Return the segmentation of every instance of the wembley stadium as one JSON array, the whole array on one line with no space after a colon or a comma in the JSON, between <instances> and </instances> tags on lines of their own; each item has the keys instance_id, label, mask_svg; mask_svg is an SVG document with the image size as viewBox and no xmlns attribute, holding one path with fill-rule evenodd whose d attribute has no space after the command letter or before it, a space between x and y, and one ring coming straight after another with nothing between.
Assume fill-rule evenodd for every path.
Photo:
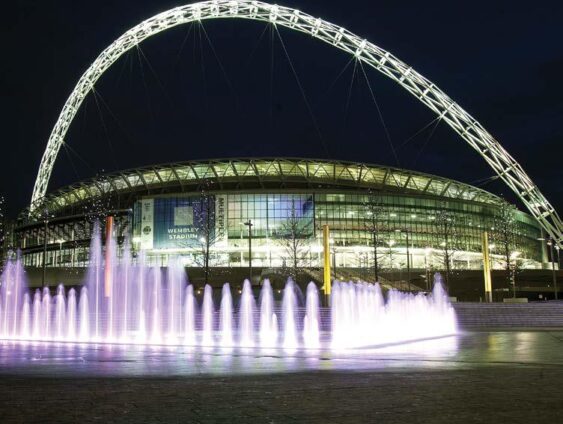
<instances>
[{"instance_id":1,"label":"wembley stadium","mask_svg":"<svg viewBox=\"0 0 563 424\"><path fill-rule=\"evenodd\" d=\"M361 163L293 158L270 158L236 159L183 162L132 169L100 176L53 191L45 197L39 208L22 210L15 229L16 245L20 248L24 264L29 267L88 267L89 249L94 223L111 217L119 247L130 244L134 254L142 251L148 264L166 266L170 259L180 257L186 267L201 265L202 245L209 247L209 265L215 267L260 267L272 270L284 268L294 261L302 268L317 269L323 266L322 229L326 224L330 228L332 263L337 269L379 269L440 270L444 267L444 249L450 249L448 261L453 269L476 270L483 268L482 231L494 232L494 225L504 201L495 195L473 186L437 176L401 169ZM544 234L536 220L526 213L515 210L518 261L522 268L539 268L548 261L540 240ZM292 221L298 226L299 258L287 258L287 227ZM492 242L493 268L502 268L502 251ZM447 233L439 222L445 218L449 223Z\"/></svg>"}]
</instances>

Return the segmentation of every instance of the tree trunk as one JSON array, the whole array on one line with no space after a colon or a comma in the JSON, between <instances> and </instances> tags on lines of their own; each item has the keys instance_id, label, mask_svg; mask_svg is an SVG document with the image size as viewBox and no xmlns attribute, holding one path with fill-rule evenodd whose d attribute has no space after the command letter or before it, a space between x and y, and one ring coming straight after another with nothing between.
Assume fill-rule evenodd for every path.
<instances>
[{"instance_id":1,"label":"tree trunk","mask_svg":"<svg viewBox=\"0 0 563 424\"><path fill-rule=\"evenodd\" d=\"M379 281L378 270L378 266L377 247L377 234L374 230L373 234L374 254L374 270L375 282L377 282Z\"/></svg>"}]
</instances>

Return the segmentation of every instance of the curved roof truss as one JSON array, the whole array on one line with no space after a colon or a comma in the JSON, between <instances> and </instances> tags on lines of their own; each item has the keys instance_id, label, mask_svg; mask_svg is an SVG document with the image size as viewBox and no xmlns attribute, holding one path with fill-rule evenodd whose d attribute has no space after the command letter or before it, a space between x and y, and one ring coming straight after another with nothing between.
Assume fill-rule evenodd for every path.
<instances>
[{"instance_id":1,"label":"curved roof truss","mask_svg":"<svg viewBox=\"0 0 563 424\"><path fill-rule=\"evenodd\" d=\"M275 185L319 187L350 187L360 189L374 189L386 192L412 194L475 202L484 204L497 205L501 202L500 198L484 190L449 179L403 169L359 163L298 158L237 158L233 159L183 162L151 166L122 171L80 182L56 191L44 198L43 206L51 212L88 203L91 199L110 194L121 194L137 192L146 193L156 193L163 189L186 188L196 191L205 181L213 181L213 190L220 190L227 186L270 188Z\"/></svg>"}]
</instances>

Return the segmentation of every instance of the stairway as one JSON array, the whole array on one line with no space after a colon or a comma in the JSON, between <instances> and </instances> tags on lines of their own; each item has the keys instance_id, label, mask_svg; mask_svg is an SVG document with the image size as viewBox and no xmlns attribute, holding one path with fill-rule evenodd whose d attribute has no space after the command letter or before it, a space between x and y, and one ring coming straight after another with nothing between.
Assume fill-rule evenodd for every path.
<instances>
[{"instance_id":1,"label":"stairway","mask_svg":"<svg viewBox=\"0 0 563 424\"><path fill-rule=\"evenodd\" d=\"M535 302L524 304L482 303L454 303L453 306L456 312L459 326L463 329L490 328L531 327L535 328L544 327L550 328L557 327L563 327L563 302L551 301L549 302Z\"/></svg>"}]
</instances>

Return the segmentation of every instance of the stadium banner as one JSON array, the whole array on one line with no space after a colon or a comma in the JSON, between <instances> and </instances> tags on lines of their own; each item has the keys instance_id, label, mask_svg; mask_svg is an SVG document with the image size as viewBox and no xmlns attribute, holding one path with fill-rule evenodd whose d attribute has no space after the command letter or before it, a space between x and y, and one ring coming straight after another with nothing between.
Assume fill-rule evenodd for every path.
<instances>
[{"instance_id":1,"label":"stadium banner","mask_svg":"<svg viewBox=\"0 0 563 424\"><path fill-rule=\"evenodd\" d=\"M216 195L215 198L215 231L214 246L219 247L226 247L228 239L227 224L227 196L223 195Z\"/></svg>"},{"instance_id":2,"label":"stadium banner","mask_svg":"<svg viewBox=\"0 0 563 424\"><path fill-rule=\"evenodd\" d=\"M141 233L140 231L141 248L142 250L151 249L153 248L153 240L154 208L154 204L153 199L142 199L140 203L141 205Z\"/></svg>"},{"instance_id":3,"label":"stadium banner","mask_svg":"<svg viewBox=\"0 0 563 424\"><path fill-rule=\"evenodd\" d=\"M203 239L209 237L211 242L215 241L216 225L215 218L216 200L214 196L203 197L199 196L172 197L154 198L154 225L153 248L158 249L169 249L200 248Z\"/></svg>"}]
</instances>

